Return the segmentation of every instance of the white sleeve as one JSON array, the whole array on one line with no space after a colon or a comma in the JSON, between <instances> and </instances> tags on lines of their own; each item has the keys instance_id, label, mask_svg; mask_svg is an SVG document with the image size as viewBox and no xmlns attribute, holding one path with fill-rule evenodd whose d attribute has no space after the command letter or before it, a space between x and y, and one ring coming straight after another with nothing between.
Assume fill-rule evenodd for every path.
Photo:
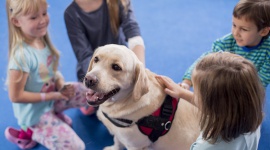
<instances>
[{"instance_id":1,"label":"white sleeve","mask_svg":"<svg viewBox=\"0 0 270 150\"><path fill-rule=\"evenodd\" d=\"M129 49L133 49L135 46L140 45L144 47L144 42L141 36L134 36L136 37L129 38L128 41L128 45Z\"/></svg>"}]
</instances>

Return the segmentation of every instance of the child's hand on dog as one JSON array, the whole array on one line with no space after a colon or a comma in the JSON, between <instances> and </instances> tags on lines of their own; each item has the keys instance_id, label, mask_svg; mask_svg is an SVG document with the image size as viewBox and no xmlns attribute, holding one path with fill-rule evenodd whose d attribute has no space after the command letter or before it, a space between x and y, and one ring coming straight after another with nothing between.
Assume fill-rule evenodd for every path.
<instances>
[{"instance_id":1,"label":"child's hand on dog","mask_svg":"<svg viewBox=\"0 0 270 150\"><path fill-rule=\"evenodd\" d=\"M183 90L185 90L181 85L176 83L171 79L168 77L159 75L157 76L156 77L156 78L160 84L163 84L161 85L165 86L165 90L164 88L165 93L175 98L181 98L182 96Z\"/></svg>"},{"instance_id":2,"label":"child's hand on dog","mask_svg":"<svg viewBox=\"0 0 270 150\"><path fill-rule=\"evenodd\" d=\"M164 86L164 92L172 97L177 98L177 99L182 98L188 101L192 104L196 106L196 105L193 100L193 92L190 91L184 87L180 84L175 83L171 78L165 76L157 75L156 78L160 84Z\"/></svg>"},{"instance_id":3,"label":"child's hand on dog","mask_svg":"<svg viewBox=\"0 0 270 150\"><path fill-rule=\"evenodd\" d=\"M63 86L59 91L60 93L69 98L73 98L71 97L75 96L75 89L73 85L71 84L67 84L63 85Z\"/></svg>"}]
</instances>

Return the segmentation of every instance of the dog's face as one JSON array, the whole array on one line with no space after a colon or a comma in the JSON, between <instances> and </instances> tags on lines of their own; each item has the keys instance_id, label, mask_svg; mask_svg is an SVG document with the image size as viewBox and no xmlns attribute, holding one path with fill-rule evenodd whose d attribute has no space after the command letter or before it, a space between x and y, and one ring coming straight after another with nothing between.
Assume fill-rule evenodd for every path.
<instances>
[{"instance_id":1,"label":"dog's face","mask_svg":"<svg viewBox=\"0 0 270 150\"><path fill-rule=\"evenodd\" d=\"M135 100L137 100L143 95L148 92L147 77L145 73L145 69L142 63L138 59L134 53L126 47L118 45L111 44L98 48L94 53L89 65L88 71L85 77L84 82L85 86L91 90L86 93L87 101L89 105L98 106L106 101L113 102L121 100L130 97Z\"/></svg>"}]
</instances>

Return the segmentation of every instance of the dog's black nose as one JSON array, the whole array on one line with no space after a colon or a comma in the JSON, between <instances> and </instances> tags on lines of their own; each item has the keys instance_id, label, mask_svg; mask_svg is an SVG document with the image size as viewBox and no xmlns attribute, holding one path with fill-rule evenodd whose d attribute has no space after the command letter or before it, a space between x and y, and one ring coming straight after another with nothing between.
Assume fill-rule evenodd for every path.
<instances>
[{"instance_id":1,"label":"dog's black nose","mask_svg":"<svg viewBox=\"0 0 270 150\"><path fill-rule=\"evenodd\" d=\"M95 77L87 76L84 78L84 83L87 88L90 88L96 85L98 81L99 80Z\"/></svg>"}]
</instances>

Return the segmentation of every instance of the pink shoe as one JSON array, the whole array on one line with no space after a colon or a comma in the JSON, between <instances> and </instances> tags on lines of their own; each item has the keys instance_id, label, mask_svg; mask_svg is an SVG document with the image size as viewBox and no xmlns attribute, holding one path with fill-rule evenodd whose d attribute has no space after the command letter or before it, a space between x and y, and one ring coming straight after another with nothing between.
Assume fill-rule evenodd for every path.
<instances>
[{"instance_id":1,"label":"pink shoe","mask_svg":"<svg viewBox=\"0 0 270 150\"><path fill-rule=\"evenodd\" d=\"M19 148L24 149L30 149L37 145L37 142L33 141L30 137L30 139L25 139L19 138L19 136L21 132L21 131L15 129L10 127L7 127L5 131L5 135L6 139L13 143L18 145Z\"/></svg>"},{"instance_id":2,"label":"pink shoe","mask_svg":"<svg viewBox=\"0 0 270 150\"><path fill-rule=\"evenodd\" d=\"M96 108L91 106L85 106L87 107L82 107L80 108L81 112L85 115L91 115L95 113L96 112Z\"/></svg>"},{"instance_id":3,"label":"pink shoe","mask_svg":"<svg viewBox=\"0 0 270 150\"><path fill-rule=\"evenodd\" d=\"M72 126L72 119L68 116L63 113L56 113L56 116L60 119L66 123L70 126Z\"/></svg>"}]
</instances>

